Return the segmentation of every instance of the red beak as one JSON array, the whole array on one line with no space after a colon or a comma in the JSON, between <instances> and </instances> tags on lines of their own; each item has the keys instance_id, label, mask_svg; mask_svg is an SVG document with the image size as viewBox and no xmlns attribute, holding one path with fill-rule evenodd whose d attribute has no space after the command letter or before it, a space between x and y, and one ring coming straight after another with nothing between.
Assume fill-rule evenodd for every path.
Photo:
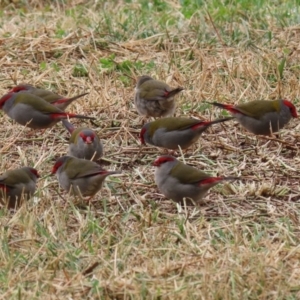
<instances>
[{"instance_id":1,"label":"red beak","mask_svg":"<svg viewBox=\"0 0 300 300\"><path fill-rule=\"evenodd\" d=\"M88 144L91 144L93 141L91 137L89 136L85 138L87 139L84 141Z\"/></svg>"}]
</instances>

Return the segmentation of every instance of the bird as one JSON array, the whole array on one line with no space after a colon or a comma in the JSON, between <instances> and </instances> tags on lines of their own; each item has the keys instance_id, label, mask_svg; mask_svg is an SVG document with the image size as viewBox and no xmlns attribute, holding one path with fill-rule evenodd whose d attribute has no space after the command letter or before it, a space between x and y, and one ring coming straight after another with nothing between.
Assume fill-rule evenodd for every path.
<instances>
[{"instance_id":1,"label":"bird","mask_svg":"<svg viewBox=\"0 0 300 300\"><path fill-rule=\"evenodd\" d=\"M150 117L165 117L174 114L176 105L173 97L184 89L180 87L174 89L170 87L164 82L156 80L149 76L145 75L138 77L137 82L134 101L136 109L141 116Z\"/></svg>"},{"instance_id":2,"label":"bird","mask_svg":"<svg viewBox=\"0 0 300 300\"><path fill-rule=\"evenodd\" d=\"M293 118L297 118L298 116L296 108L291 102L285 99L284 100L280 99L281 100L266 101L268 100L258 100L245 103L237 105L225 104L215 102L209 103L213 105L224 109L230 112L231 115L245 128L250 132L256 135L270 135L273 133L277 132L281 129Z\"/></svg>"},{"instance_id":3,"label":"bird","mask_svg":"<svg viewBox=\"0 0 300 300\"><path fill-rule=\"evenodd\" d=\"M21 205L24 200L28 200L35 193L36 187L36 181L40 176L37 170L33 168L29 167L24 167L16 169L9 170L4 173L0 177L0 200L1 204L10 208L17 208Z\"/></svg>"},{"instance_id":4,"label":"bird","mask_svg":"<svg viewBox=\"0 0 300 300\"><path fill-rule=\"evenodd\" d=\"M95 131L89 128L79 128L75 129L73 125L67 120L61 120L66 129L70 132L71 136L69 140L69 148L68 155L75 157L89 160L93 160L95 161L102 157L103 153L103 146L100 140Z\"/></svg>"},{"instance_id":5,"label":"bird","mask_svg":"<svg viewBox=\"0 0 300 300\"><path fill-rule=\"evenodd\" d=\"M80 196L84 197L89 196L88 202L101 189L104 181L107 176L115 174L120 174L122 171L110 171L102 169L100 165L92 161L87 160L73 157L69 156L62 156L57 160L52 169L51 173L52 175L56 174L60 185L64 190L76 196Z\"/></svg>"},{"instance_id":6,"label":"bird","mask_svg":"<svg viewBox=\"0 0 300 300\"><path fill-rule=\"evenodd\" d=\"M200 136L206 129L212 125L230 120L235 118L231 117L225 118L212 121L204 121L196 119L190 118L168 117L155 120L155 121L144 124L140 132L140 138L142 145L147 143L155 146L164 148L172 150L177 150L179 145L181 149L185 149L189 147L198 140Z\"/></svg>"},{"instance_id":7,"label":"bird","mask_svg":"<svg viewBox=\"0 0 300 300\"><path fill-rule=\"evenodd\" d=\"M63 111L47 102L41 98L27 92L19 92L17 93L8 93L3 96L0 100L0 107L10 118L14 120L18 123L33 129L41 129L50 128L63 119L71 118L92 119L96 118L76 114L72 113L68 113Z\"/></svg>"},{"instance_id":8,"label":"bird","mask_svg":"<svg viewBox=\"0 0 300 300\"><path fill-rule=\"evenodd\" d=\"M202 198L208 193L209 189L221 182L231 180L241 179L238 177L221 177L217 176L215 177L208 174L193 167L187 165L181 162L171 155L164 155L157 158L152 164L156 167L155 174L155 182L162 194L174 201L182 204L185 197L187 205L197 204L201 203Z\"/></svg>"},{"instance_id":9,"label":"bird","mask_svg":"<svg viewBox=\"0 0 300 300\"><path fill-rule=\"evenodd\" d=\"M14 93L19 93L17 92L24 91L30 93L43 99L47 102L57 107L62 110L64 110L74 101L88 94L89 93L85 93L69 98L62 96L51 91L35 87L33 85L29 84L21 84L12 88L9 92Z\"/></svg>"}]
</instances>

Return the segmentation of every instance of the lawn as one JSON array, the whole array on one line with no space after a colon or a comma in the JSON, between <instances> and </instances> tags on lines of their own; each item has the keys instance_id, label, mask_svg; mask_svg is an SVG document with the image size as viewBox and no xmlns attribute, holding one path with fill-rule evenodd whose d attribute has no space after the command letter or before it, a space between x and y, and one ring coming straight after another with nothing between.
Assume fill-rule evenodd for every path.
<instances>
[{"instance_id":1,"label":"lawn","mask_svg":"<svg viewBox=\"0 0 300 300\"><path fill-rule=\"evenodd\" d=\"M100 135L106 153L100 163L109 170L122 170L122 175L109 177L104 187L88 206L61 190L55 176L49 176L55 160L67 152L69 135L60 123L44 132L31 130L15 123L1 111L0 172L26 165L36 167L42 175L35 196L17 211L0 209L0 299L256 299L300 299L300 196L299 121L295 118L275 137L258 137L246 131L235 121L212 126L195 145L183 152L177 151L178 159L213 175L242 176L243 180L217 185L205 198L205 202L198 207L181 207L160 194L154 182L153 160L167 151L151 146L141 146L139 132L144 120L136 111L133 101L136 78L145 73L174 87L181 86L185 89L177 98L176 116L186 116L212 120L229 114L204 102L215 101L234 104L257 100L289 99L300 109L300 10L299 1L234 0L104 1L75 1L2 0L0 4L0 91L2 95L18 83L29 83L68 96L88 92L89 94L70 105L69 111L96 117L95 122L75 120L74 125L91 127Z\"/></svg>"}]
</instances>

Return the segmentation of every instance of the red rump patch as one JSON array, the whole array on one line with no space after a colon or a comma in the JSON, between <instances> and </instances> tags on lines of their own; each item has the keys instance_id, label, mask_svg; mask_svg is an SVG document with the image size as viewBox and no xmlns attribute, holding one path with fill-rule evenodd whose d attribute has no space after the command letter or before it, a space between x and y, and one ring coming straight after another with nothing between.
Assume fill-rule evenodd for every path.
<instances>
[{"instance_id":1,"label":"red rump patch","mask_svg":"<svg viewBox=\"0 0 300 300\"><path fill-rule=\"evenodd\" d=\"M70 113L65 113L65 115L71 118L78 116L76 115L78 114Z\"/></svg>"},{"instance_id":2,"label":"red rump patch","mask_svg":"<svg viewBox=\"0 0 300 300\"><path fill-rule=\"evenodd\" d=\"M192 126L191 128L194 130L199 129L197 128L207 126L212 122L206 121L202 121L197 124Z\"/></svg>"},{"instance_id":3,"label":"red rump patch","mask_svg":"<svg viewBox=\"0 0 300 300\"><path fill-rule=\"evenodd\" d=\"M204 179L199 182L199 185L203 185L216 183L221 181L224 179L221 177L210 177L205 179Z\"/></svg>"},{"instance_id":4,"label":"red rump patch","mask_svg":"<svg viewBox=\"0 0 300 300\"><path fill-rule=\"evenodd\" d=\"M240 111L236 109L233 105L227 104L220 104L220 108L221 107L227 110L232 113L241 113Z\"/></svg>"},{"instance_id":5,"label":"red rump patch","mask_svg":"<svg viewBox=\"0 0 300 300\"><path fill-rule=\"evenodd\" d=\"M61 112L63 113L51 113L51 118L54 119L59 119L67 116L72 117L73 114L69 114L65 113Z\"/></svg>"},{"instance_id":6,"label":"red rump patch","mask_svg":"<svg viewBox=\"0 0 300 300\"><path fill-rule=\"evenodd\" d=\"M212 102L214 103L210 103L213 104L215 106L222 108L234 114L237 113L241 114L241 113L237 108L236 109L234 105L228 104L223 104L216 102Z\"/></svg>"},{"instance_id":7,"label":"red rump patch","mask_svg":"<svg viewBox=\"0 0 300 300\"><path fill-rule=\"evenodd\" d=\"M140 134L140 138L141 144L145 145L143 144L145 144L144 135L146 131L146 128L143 127L141 130Z\"/></svg>"},{"instance_id":8,"label":"red rump patch","mask_svg":"<svg viewBox=\"0 0 300 300\"><path fill-rule=\"evenodd\" d=\"M61 104L66 102L70 99L64 98L60 99L59 99L53 102L52 104Z\"/></svg>"}]
</instances>

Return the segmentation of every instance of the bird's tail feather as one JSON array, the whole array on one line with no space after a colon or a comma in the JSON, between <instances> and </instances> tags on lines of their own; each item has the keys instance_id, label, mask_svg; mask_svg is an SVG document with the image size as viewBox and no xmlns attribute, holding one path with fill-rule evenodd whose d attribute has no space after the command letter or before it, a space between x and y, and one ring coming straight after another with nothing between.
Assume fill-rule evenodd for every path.
<instances>
[{"instance_id":1,"label":"bird's tail feather","mask_svg":"<svg viewBox=\"0 0 300 300\"><path fill-rule=\"evenodd\" d=\"M65 127L69 132L70 133L72 133L73 132L75 128L67 119L63 119L62 122Z\"/></svg>"},{"instance_id":2,"label":"bird's tail feather","mask_svg":"<svg viewBox=\"0 0 300 300\"><path fill-rule=\"evenodd\" d=\"M167 98L169 98L173 97L177 94L183 90L185 90L181 87L177 87L179 88L174 89L167 94Z\"/></svg>"}]
</instances>

